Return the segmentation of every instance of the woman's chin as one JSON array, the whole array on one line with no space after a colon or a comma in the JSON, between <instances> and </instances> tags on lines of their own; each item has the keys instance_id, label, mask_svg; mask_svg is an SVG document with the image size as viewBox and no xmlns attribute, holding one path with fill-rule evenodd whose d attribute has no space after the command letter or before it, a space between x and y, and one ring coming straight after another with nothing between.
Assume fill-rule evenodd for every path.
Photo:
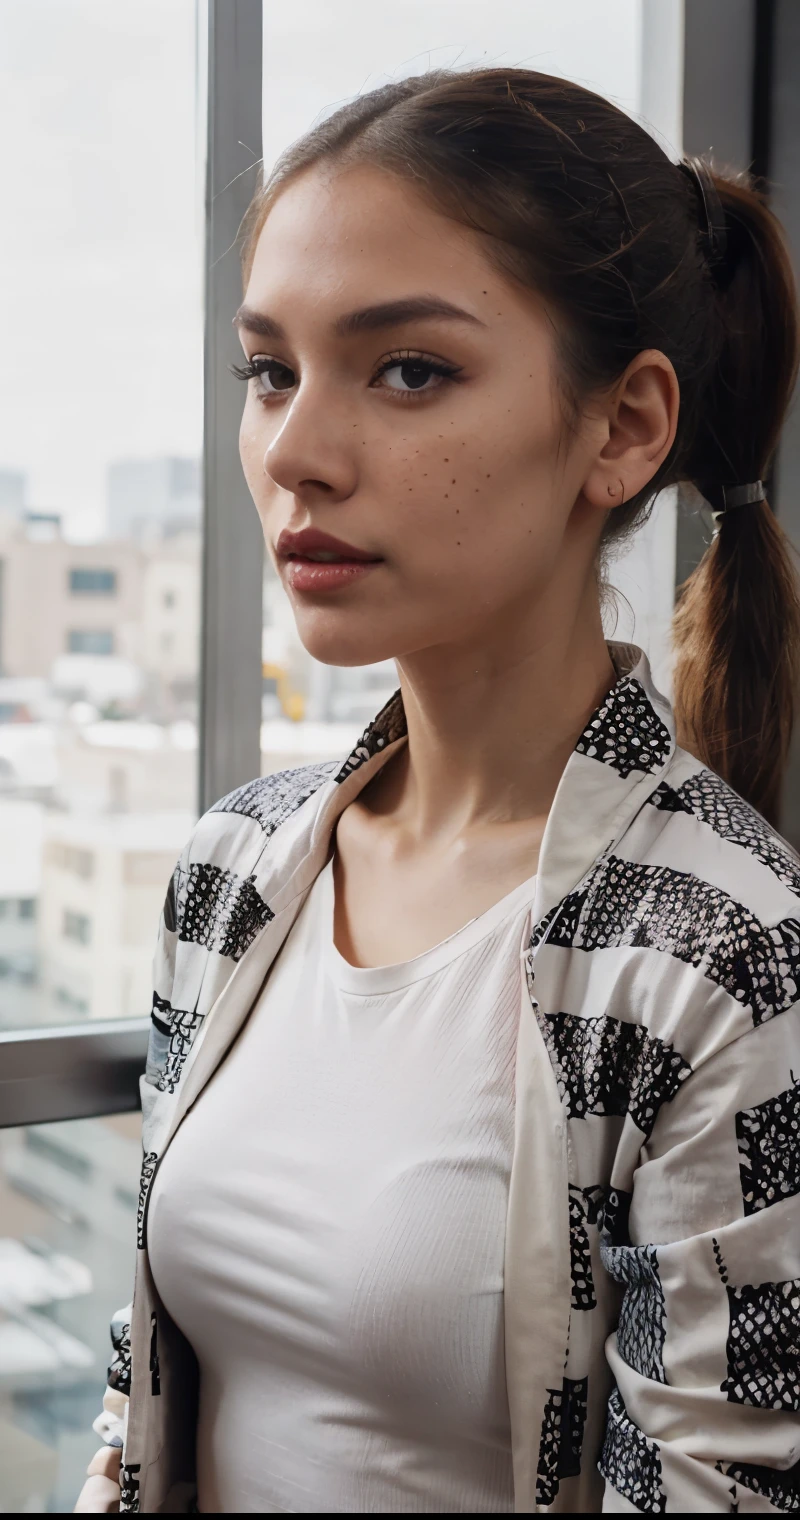
<instances>
[{"instance_id":1,"label":"woman's chin","mask_svg":"<svg viewBox=\"0 0 800 1520\"><path fill-rule=\"evenodd\" d=\"M302 644L309 655L321 664L342 667L356 667L372 665L394 657L395 650L384 641L366 636L362 638L321 636L318 630L312 632L304 628L298 620L298 631Z\"/></svg>"}]
</instances>

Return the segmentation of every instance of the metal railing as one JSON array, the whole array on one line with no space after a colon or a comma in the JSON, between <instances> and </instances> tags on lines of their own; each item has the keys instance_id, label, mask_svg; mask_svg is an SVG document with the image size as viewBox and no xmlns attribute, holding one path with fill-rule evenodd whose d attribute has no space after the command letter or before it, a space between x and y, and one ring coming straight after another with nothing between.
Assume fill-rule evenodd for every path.
<instances>
[{"instance_id":1,"label":"metal railing","mask_svg":"<svg viewBox=\"0 0 800 1520\"><path fill-rule=\"evenodd\" d=\"M107 1020L56 1028L0 1033L0 1128L134 1111L139 1107L139 1078L144 1070L150 1021L145 1018L132 1020Z\"/></svg>"}]
</instances>

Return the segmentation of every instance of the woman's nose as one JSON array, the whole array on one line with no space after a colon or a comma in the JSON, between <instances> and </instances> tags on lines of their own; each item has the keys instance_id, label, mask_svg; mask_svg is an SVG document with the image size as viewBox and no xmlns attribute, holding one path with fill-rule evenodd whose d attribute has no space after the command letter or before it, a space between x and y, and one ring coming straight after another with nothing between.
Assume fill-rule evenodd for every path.
<instances>
[{"instance_id":1,"label":"woman's nose","mask_svg":"<svg viewBox=\"0 0 800 1520\"><path fill-rule=\"evenodd\" d=\"M266 449L263 462L264 473L280 488L299 498L320 497L330 500L344 500L352 494L356 485L358 464L355 441L360 431L351 423L346 421L340 408L333 408L322 394L309 392L304 396L298 395L291 402L280 429Z\"/></svg>"}]
</instances>

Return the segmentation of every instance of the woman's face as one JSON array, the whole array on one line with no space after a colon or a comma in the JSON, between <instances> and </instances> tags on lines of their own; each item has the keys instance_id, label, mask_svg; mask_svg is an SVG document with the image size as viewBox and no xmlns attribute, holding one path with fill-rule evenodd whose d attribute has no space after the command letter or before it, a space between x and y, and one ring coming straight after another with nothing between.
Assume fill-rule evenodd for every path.
<instances>
[{"instance_id":1,"label":"woman's face","mask_svg":"<svg viewBox=\"0 0 800 1520\"><path fill-rule=\"evenodd\" d=\"M506 281L488 262L480 238L433 211L404 181L374 168L359 166L337 172L309 170L279 194L261 233L238 323L247 360L259 372L249 381L240 439L245 474L262 522L267 546L293 605L302 642L314 657L331 664L356 665L457 643L470 645L536 604L571 550L583 482L599 442L590 425L576 435L566 430L556 382L553 327L540 300ZM592 540L582 562L590 562L604 515L584 504L580 538Z\"/></svg>"}]
</instances>

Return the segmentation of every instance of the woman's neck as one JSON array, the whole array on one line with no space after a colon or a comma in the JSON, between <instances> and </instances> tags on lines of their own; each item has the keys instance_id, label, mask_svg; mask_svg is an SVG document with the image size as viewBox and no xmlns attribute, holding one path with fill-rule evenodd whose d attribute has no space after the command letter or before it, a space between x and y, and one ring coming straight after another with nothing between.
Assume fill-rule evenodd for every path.
<instances>
[{"instance_id":1,"label":"woman's neck","mask_svg":"<svg viewBox=\"0 0 800 1520\"><path fill-rule=\"evenodd\" d=\"M475 827L546 817L566 762L589 717L613 683L615 674L605 641L595 591L593 615L576 617L566 636L563 622L545 631L536 628L537 619L513 633L499 628L473 647L462 645L428 650L398 662L408 728L408 749L400 764L388 768L381 801L409 833L424 841L434 834L449 837Z\"/></svg>"}]
</instances>

